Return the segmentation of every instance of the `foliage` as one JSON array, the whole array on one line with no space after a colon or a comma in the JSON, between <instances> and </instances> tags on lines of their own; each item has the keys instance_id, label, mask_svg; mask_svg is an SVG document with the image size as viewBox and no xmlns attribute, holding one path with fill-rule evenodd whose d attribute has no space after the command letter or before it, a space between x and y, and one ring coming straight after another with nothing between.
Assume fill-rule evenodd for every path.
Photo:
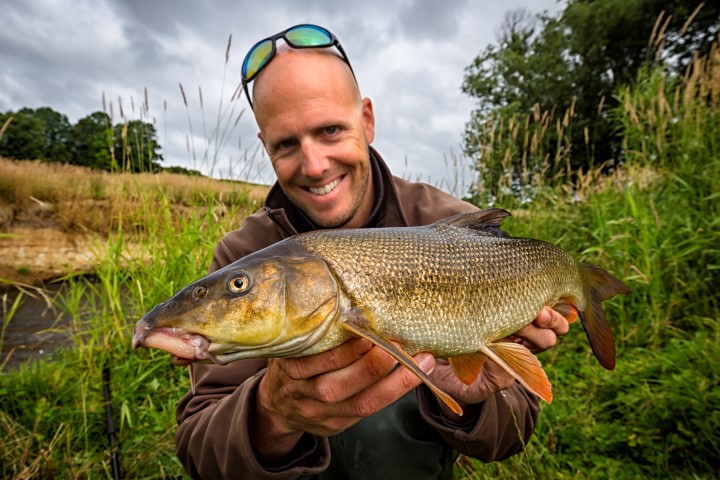
<instances>
[{"instance_id":1,"label":"foliage","mask_svg":"<svg viewBox=\"0 0 720 480\"><path fill-rule=\"evenodd\" d=\"M0 156L21 160L42 159L46 161L74 164L109 171L121 170L135 172L143 172L156 171L160 168L158 162L162 161L155 126L142 120L124 120L113 127L111 117L103 112L95 112L81 119L72 126L65 116L46 106L35 110L24 108L16 112L9 112L0 115L0 125L4 124L7 119L12 118L0 139Z\"/></svg>"},{"instance_id":2,"label":"foliage","mask_svg":"<svg viewBox=\"0 0 720 480\"><path fill-rule=\"evenodd\" d=\"M104 407L102 370L109 366L113 406L123 478L180 478L183 470L174 455L175 403L189 387L186 369L171 366L165 354L148 350L132 351L130 338L133 325L144 312L202 274L209 264L214 242L237 224L237 215L247 215L250 203L223 203L218 200L220 191L204 200L202 208L180 218L175 204L157 180L138 190L140 201L117 204L111 216L142 219L142 243L130 249L127 241L130 236L122 221L107 241L106 255L92 277L67 276L64 280L68 288L57 303L72 319L70 327L74 341L73 348L57 352L50 358L0 374L0 478L109 478L111 466Z\"/></svg>"},{"instance_id":3,"label":"foliage","mask_svg":"<svg viewBox=\"0 0 720 480\"><path fill-rule=\"evenodd\" d=\"M542 356L554 388L555 402L543 408L538 429L525 452L499 465L483 465L466 460L461 468L466 478L716 478L720 470L720 303L716 294L720 284L720 148L720 53L715 44L705 58L696 58L683 78L659 68L640 71L637 83L618 89L618 105L610 114L627 152L626 164L609 176L581 172L574 184L559 188L545 188L505 226L515 235L545 238L577 253L578 259L604 266L627 282L633 295L606 302L606 312L613 326L618 350L617 369L605 373L591 357L583 331L574 325L558 347ZM515 202L517 198L510 192L495 199L496 203Z\"/></svg>"},{"instance_id":4,"label":"foliage","mask_svg":"<svg viewBox=\"0 0 720 480\"><path fill-rule=\"evenodd\" d=\"M720 28L720 4L687 0L665 1L655 0L571 0L557 16L543 15L533 18L522 11L510 12L507 16L497 45L490 45L467 67L462 90L478 102L466 127L464 145L465 152L474 162L481 176L488 175L487 186L495 185L497 178L514 172L513 184L526 185L518 172L529 169L549 180L562 182L566 176L582 168L586 170L596 164L617 165L623 160L621 140L607 114L618 104L613 94L620 86L633 81L642 65L665 64L680 74L696 54L707 53ZM537 129L544 129L545 149L539 154L533 150L535 144L530 140ZM493 143L498 136L511 143L514 154L507 158L507 144L498 146Z\"/></svg>"}]
</instances>

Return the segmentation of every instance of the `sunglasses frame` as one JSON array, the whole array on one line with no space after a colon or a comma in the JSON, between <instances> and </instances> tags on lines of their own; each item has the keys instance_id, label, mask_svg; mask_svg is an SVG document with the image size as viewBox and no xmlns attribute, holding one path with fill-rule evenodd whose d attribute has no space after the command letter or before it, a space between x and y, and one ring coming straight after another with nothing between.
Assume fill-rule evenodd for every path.
<instances>
[{"instance_id":1,"label":"sunglasses frame","mask_svg":"<svg viewBox=\"0 0 720 480\"><path fill-rule=\"evenodd\" d=\"M357 84L357 80L352 67L347 55L336 36L332 32L325 28L317 25L309 24L298 24L269 37L263 39L254 44L247 53L243 62L241 72L241 82L250 106L254 111L254 106L250 95L248 86L272 60L276 54L277 50L276 45L278 39L283 39L288 46L295 49L322 48L327 48L336 47L341 55L341 59L347 64ZM328 44L318 45L298 45L288 39L287 33L303 27L320 30L328 35L330 40ZM271 49L267 60L255 71L253 75L246 77L245 72L245 67L250 57L257 47L267 41L271 41Z\"/></svg>"}]
</instances>

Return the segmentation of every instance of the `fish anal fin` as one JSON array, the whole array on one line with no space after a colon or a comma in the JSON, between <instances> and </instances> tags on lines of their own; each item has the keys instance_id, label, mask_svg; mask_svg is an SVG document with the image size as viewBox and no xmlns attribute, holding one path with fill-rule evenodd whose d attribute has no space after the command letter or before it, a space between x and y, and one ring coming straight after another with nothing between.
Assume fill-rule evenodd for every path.
<instances>
[{"instance_id":1,"label":"fish anal fin","mask_svg":"<svg viewBox=\"0 0 720 480\"><path fill-rule=\"evenodd\" d=\"M433 381L426 373L422 371L413 358L404 351L393 344L387 339L378 334L371 326L369 321L362 311L357 308L351 308L338 323L344 328L357 336L364 338L381 348L402 365L418 377L454 412L458 415L462 416L463 412L459 404L448 394Z\"/></svg>"},{"instance_id":2,"label":"fish anal fin","mask_svg":"<svg viewBox=\"0 0 720 480\"><path fill-rule=\"evenodd\" d=\"M487 355L481 352L474 353L448 358L448 360L456 375L462 382L468 385L472 384L477 378L487 358Z\"/></svg>"},{"instance_id":3,"label":"fish anal fin","mask_svg":"<svg viewBox=\"0 0 720 480\"><path fill-rule=\"evenodd\" d=\"M491 343L482 348L482 352L487 354L488 356L502 367L530 391L548 403L551 403L552 397L551 385L537 357L525 347L519 344L508 342L499 342L495 343Z\"/></svg>"}]
</instances>

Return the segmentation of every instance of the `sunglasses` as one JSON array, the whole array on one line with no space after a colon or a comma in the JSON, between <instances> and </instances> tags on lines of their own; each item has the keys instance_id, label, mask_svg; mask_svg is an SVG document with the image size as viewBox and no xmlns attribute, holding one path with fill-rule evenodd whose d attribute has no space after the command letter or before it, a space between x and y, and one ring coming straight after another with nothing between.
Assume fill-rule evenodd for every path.
<instances>
[{"instance_id":1,"label":"sunglasses","mask_svg":"<svg viewBox=\"0 0 720 480\"><path fill-rule=\"evenodd\" d=\"M258 42L250 49L243 62L241 73L243 89L246 95L251 108L254 108L249 92L248 84L253 81L262 70L272 59L276 53L276 41L281 38L291 47L296 49L311 48L329 48L335 46L341 55L342 60L348 65L355 79L355 75L347 55L335 35L325 28L309 24L300 24L287 29L279 33Z\"/></svg>"}]
</instances>

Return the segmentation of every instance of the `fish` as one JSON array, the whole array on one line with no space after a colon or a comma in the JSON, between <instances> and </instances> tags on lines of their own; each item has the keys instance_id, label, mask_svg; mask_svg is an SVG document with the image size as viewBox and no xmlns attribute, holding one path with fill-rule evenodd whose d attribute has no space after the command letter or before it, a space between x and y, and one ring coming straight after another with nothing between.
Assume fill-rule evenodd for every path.
<instances>
[{"instance_id":1,"label":"fish","mask_svg":"<svg viewBox=\"0 0 720 480\"><path fill-rule=\"evenodd\" d=\"M572 322L579 316L594 355L605 369L614 370L616 352L612 331L600 303L618 294L630 294L628 286L598 265L578 263L569 253L545 241L511 236L501 228L501 221L511 214L506 210L493 208L451 216L426 226L353 229L316 230L290 237L249 255L190 284L143 316L133 328L132 347L160 348L172 354L174 363L211 362L222 365L247 358L298 357L324 352L354 337L362 337L377 345L420 378L450 409L462 416L461 406L417 366L411 355L424 351L448 360L458 378L468 385L475 381L488 357L496 362L535 395L550 403L552 399L551 385L537 357L522 344L502 340L531 323L544 306L552 307Z\"/></svg>"}]
</instances>

